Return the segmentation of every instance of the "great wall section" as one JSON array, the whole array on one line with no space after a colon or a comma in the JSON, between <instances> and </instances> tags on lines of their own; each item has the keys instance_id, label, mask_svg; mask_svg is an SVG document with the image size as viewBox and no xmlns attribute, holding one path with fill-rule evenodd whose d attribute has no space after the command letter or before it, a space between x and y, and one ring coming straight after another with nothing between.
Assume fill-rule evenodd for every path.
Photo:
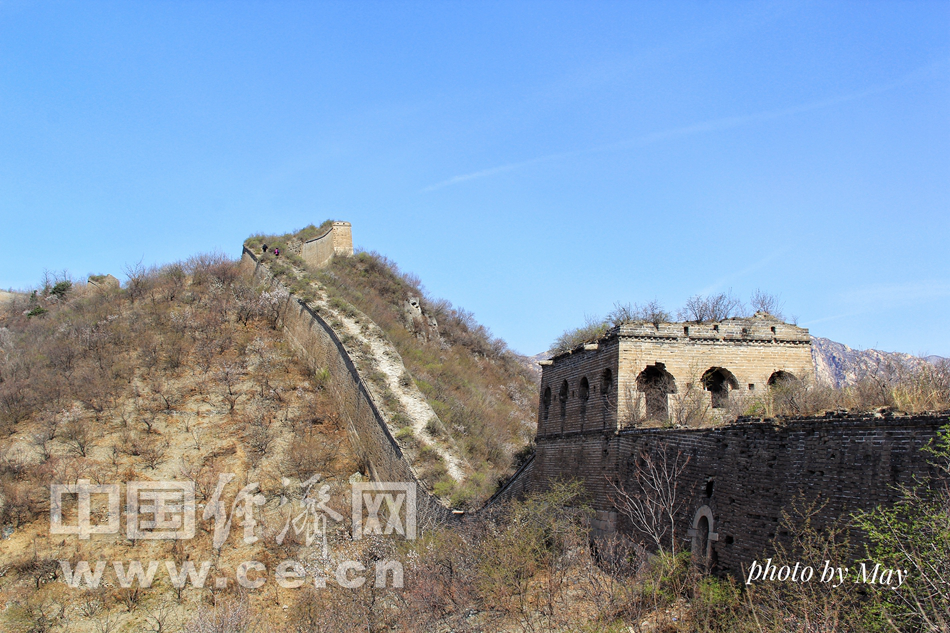
<instances>
[{"instance_id":1,"label":"great wall section","mask_svg":"<svg viewBox=\"0 0 950 633\"><path fill-rule=\"evenodd\" d=\"M759 313L750 319L735 319L716 324L631 324L617 327L600 340L543 361L535 452L486 505L540 491L559 479L579 479L595 512L591 527L594 536L633 529L616 506L619 488L636 495L644 459L667 460L683 467L677 484L683 503L675 523L683 542L708 569L733 574L784 538L783 516L811 503L816 508L815 525L820 528L854 512L897 501L899 486L927 480L938 481L941 474L920 452L948 422L947 413L915 416L885 413L781 420L755 419L709 428L644 428L640 423L653 414L677 419L676 399L697 390L712 408L728 407L729 398L769 389L782 381L811 377L809 332ZM288 338L315 371L325 370L356 450L373 480L420 482L344 340L349 331L296 296L289 294L282 321ZM299 253L310 266L323 266L333 257L352 254L350 223L336 222L327 233L301 245ZM287 290L255 253L244 247L241 267L259 283ZM417 503L422 513L438 520L452 516L451 510L420 483Z\"/></svg>"},{"instance_id":2,"label":"great wall section","mask_svg":"<svg viewBox=\"0 0 950 633\"><path fill-rule=\"evenodd\" d=\"M330 376L326 384L338 404L340 414L345 421L354 449L374 482L416 482L416 509L422 522L447 518L452 514L443 502L428 491L420 482L373 396L342 336L306 302L292 294L275 276L254 252L244 246L241 261L242 271L253 276L255 282L288 294L282 313L283 328L295 349L315 372L326 370ZM335 222L328 232L301 245L300 255L310 266L322 267L334 256L352 255L353 250L349 222Z\"/></svg>"}]
</instances>

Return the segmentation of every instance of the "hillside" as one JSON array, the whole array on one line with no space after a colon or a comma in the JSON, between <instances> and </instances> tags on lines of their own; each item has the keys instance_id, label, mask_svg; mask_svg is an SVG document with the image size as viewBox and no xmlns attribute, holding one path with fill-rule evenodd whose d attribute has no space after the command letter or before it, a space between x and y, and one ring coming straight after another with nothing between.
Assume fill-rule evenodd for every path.
<instances>
[{"instance_id":1,"label":"hillside","mask_svg":"<svg viewBox=\"0 0 950 633\"><path fill-rule=\"evenodd\" d=\"M63 632L249 633L270 630L303 633L362 630L449 631L585 630L758 631L761 619L778 624L807 614L813 603L741 591L733 581L691 574L686 557L655 556L624 536L589 548L588 514L576 485L554 486L549 493L445 523L424 525L416 542L353 537L349 490L363 477L326 370L301 363L282 326L287 297L242 275L238 264L221 257L201 256L154 270L132 270L125 286L55 280L0 307L0 630L16 633ZM317 271L296 266L289 235L282 261L267 263L338 330L366 371L384 360L370 387L393 415L420 416L404 398L417 392L433 415L422 428L407 423L401 441L427 469L424 480L454 502L474 504L494 486L491 479L513 466L517 445L533 432L535 382L528 368L465 312L424 295L420 283L380 255L362 252ZM171 480L194 485L198 522L193 537L155 541L126 531L133 505L124 506L122 524L102 534L53 533L51 522L51 485L120 486L122 502L131 484L162 484ZM809 394L823 408L845 405L859 390ZM405 570L405 586L377 586L380 564ZM301 586L281 584L273 570L295 564L307 581ZM76 494L63 495L63 525L79 523ZM93 496L89 518L99 526L112 510ZM858 596L853 591L842 597L856 617L863 617ZM440 451L457 451L459 472L452 474ZM322 507L326 513L322 530L310 512ZM249 586L247 563L261 586ZM788 393L788 406L798 406L798 394Z\"/></svg>"},{"instance_id":2,"label":"hillside","mask_svg":"<svg viewBox=\"0 0 950 633\"><path fill-rule=\"evenodd\" d=\"M0 631L24 631L203 630L200 618L207 601L242 603L234 577L240 560L277 560L294 557L315 568L330 563L294 528L284 540L275 537L315 480L325 486L332 505L347 515L347 485L359 468L332 398L322 386L321 377L296 360L280 331L268 297L238 274L236 263L219 257L202 256L151 271L135 270L124 288L61 281L0 307L0 523L4 528L0 547ZM215 545L219 524L199 514L197 534L189 540L125 540L125 528L90 538L50 534L50 484L156 482L171 480L192 482L201 509L220 491L230 510L242 486L253 483L263 536L256 544L242 543L236 523L229 539ZM99 588L71 589L61 560L76 570L81 561L114 561L131 564L130 559L170 561L179 569L209 561L208 575L226 579L228 588L216 590L176 587L162 566L150 591L115 585L111 563ZM292 603L290 595L254 607L276 624L287 618L279 605ZM342 530L327 533L331 543L340 540ZM68 514L63 522L76 522L76 514ZM93 505L96 516L105 508Z\"/></svg>"},{"instance_id":3,"label":"hillside","mask_svg":"<svg viewBox=\"0 0 950 633\"><path fill-rule=\"evenodd\" d=\"M947 359L937 356L920 357L904 353L890 353L872 349L856 350L848 346L825 338L812 336L812 355L814 360L816 380L821 383L838 388L850 386L870 374L877 373L890 366L902 366L914 368L925 362L932 364L946 363Z\"/></svg>"},{"instance_id":4,"label":"hillside","mask_svg":"<svg viewBox=\"0 0 950 633\"><path fill-rule=\"evenodd\" d=\"M426 295L419 279L399 271L395 263L376 253L358 252L355 256L334 258L326 268L310 269L297 254L303 240L317 238L329 223L320 227L307 227L295 233L252 237L244 244L255 253L266 243L272 249L260 259L287 287L332 325L365 378L397 441L410 459L424 484L455 507L475 508L493 492L499 480L511 472L515 455L533 440L536 416L537 384L534 376L503 342L475 321L472 314ZM282 254L275 258L272 253L275 245Z\"/></svg>"}]
</instances>

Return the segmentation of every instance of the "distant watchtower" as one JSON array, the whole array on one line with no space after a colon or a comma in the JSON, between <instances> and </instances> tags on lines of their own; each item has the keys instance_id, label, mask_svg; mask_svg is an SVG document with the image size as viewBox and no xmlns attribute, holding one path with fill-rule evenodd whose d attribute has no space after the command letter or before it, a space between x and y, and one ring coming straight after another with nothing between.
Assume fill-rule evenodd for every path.
<instances>
[{"instance_id":1,"label":"distant watchtower","mask_svg":"<svg viewBox=\"0 0 950 633\"><path fill-rule=\"evenodd\" d=\"M327 265L334 256L353 256L353 248L351 223L343 221L334 221L324 234L304 242L300 248L300 256L310 265L318 268Z\"/></svg>"}]
</instances>

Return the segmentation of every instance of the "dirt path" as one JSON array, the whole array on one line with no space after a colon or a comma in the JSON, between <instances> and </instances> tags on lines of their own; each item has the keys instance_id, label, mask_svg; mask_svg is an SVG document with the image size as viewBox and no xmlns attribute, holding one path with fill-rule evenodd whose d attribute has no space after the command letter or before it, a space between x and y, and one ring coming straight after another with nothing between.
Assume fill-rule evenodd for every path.
<instances>
[{"instance_id":1,"label":"dirt path","mask_svg":"<svg viewBox=\"0 0 950 633\"><path fill-rule=\"evenodd\" d=\"M464 475L458 455L429 436L425 429L426 423L433 418L439 419L413 381L405 387L399 379L407 373L401 357L374 323L368 327L368 333L363 331L362 324L341 314L336 313L337 318L343 323L344 329L352 336L367 343L372 356L368 360L372 367L384 375L388 386L398 399L400 404L410 419L414 435L420 443L429 446L435 450L445 462L448 472L456 481L460 481ZM380 402L379 394L374 394L376 401Z\"/></svg>"},{"instance_id":2,"label":"dirt path","mask_svg":"<svg viewBox=\"0 0 950 633\"><path fill-rule=\"evenodd\" d=\"M311 282L318 291L319 298L309 303L324 315L331 315L341 323L343 332L337 334L347 334L365 345L344 345L362 373L365 383L372 394L374 400L387 419L387 423L394 436L399 429L391 420L393 412L384 410L382 395L372 381L366 379L369 371L374 370L384 375L386 385L397 398L402 409L409 418L414 437L421 445L429 447L437 453L445 463L448 474L457 481L462 481L464 477L460 453L450 439L446 439L448 446L432 437L425 429L427 422L434 418L441 424L438 417L414 382L410 380L407 385L403 385L402 377L408 374L399 354L383 331L367 316L357 311L357 316L352 318L328 304L326 291L318 282ZM299 276L301 272L293 270Z\"/></svg>"}]
</instances>

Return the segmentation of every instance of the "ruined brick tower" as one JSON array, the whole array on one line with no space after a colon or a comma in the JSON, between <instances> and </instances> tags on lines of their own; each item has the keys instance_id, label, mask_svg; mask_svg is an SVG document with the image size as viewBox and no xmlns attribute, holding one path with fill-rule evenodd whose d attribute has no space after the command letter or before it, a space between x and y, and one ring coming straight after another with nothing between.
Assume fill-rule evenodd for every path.
<instances>
[{"instance_id":1,"label":"ruined brick tower","mask_svg":"<svg viewBox=\"0 0 950 633\"><path fill-rule=\"evenodd\" d=\"M754 396L783 381L814 377L809 330L785 323L761 311L750 318L734 318L715 323L630 323L615 327L597 342L580 346L542 363L541 405L539 409L538 435L599 429L616 430L647 420L682 422L684 407L707 403L713 410L726 408L747 396Z\"/></svg>"}]
</instances>

